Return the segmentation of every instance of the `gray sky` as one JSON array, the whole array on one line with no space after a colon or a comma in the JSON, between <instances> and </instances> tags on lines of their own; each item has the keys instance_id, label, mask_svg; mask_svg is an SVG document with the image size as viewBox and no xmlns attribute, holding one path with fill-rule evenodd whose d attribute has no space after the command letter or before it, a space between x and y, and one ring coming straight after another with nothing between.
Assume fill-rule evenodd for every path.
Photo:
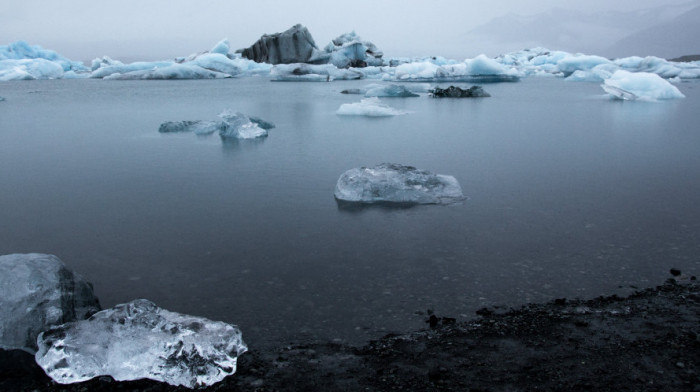
<instances>
[{"instance_id":1,"label":"gray sky","mask_svg":"<svg viewBox=\"0 0 700 392\"><path fill-rule=\"evenodd\" d=\"M493 0L485 1L451 0L354 0L346 2L311 0L289 2L277 0L236 1L212 0L123 0L116 2L103 2L99 0L74 0L67 2L40 0L0 0L0 45L21 39L56 51L72 59L85 61L105 55L129 61L167 59L209 49L222 38L229 38L234 49L249 46L263 34L282 31L297 23L307 26L320 48L342 33L354 30L365 39L374 42L388 57L432 55L461 59L477 54L464 37L467 31L494 18L511 12L528 15L556 7L587 11L638 9L674 3L686 3L690 0Z\"/></svg>"}]
</instances>

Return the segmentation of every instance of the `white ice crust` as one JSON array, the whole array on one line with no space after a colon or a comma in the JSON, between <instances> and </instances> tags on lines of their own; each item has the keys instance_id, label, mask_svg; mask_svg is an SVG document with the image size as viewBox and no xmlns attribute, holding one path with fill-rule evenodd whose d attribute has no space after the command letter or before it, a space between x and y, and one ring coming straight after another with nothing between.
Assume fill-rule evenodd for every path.
<instances>
[{"instance_id":1,"label":"white ice crust","mask_svg":"<svg viewBox=\"0 0 700 392\"><path fill-rule=\"evenodd\" d=\"M436 174L409 166L397 164L384 163L373 167L364 167L351 169L342 174L337 182L334 194L336 199L347 202L370 203L440 204L452 203L464 199L461 187L453 176Z\"/></svg>"},{"instance_id":2,"label":"white ice crust","mask_svg":"<svg viewBox=\"0 0 700 392\"><path fill-rule=\"evenodd\" d=\"M366 98L357 103L342 104L336 112L337 115L350 116L383 117L406 114L408 112L393 108L385 104L377 97L373 97L369 98Z\"/></svg>"},{"instance_id":3,"label":"white ice crust","mask_svg":"<svg viewBox=\"0 0 700 392\"><path fill-rule=\"evenodd\" d=\"M133 380L145 378L191 388L211 385L236 372L237 357L247 350L239 329L232 325L168 311L160 308L148 300L140 299L96 313L90 319L61 325L41 334L38 339L39 349L35 357L36 361L52 379L63 384L80 382L104 375L108 375L119 381Z\"/></svg>"}]
</instances>

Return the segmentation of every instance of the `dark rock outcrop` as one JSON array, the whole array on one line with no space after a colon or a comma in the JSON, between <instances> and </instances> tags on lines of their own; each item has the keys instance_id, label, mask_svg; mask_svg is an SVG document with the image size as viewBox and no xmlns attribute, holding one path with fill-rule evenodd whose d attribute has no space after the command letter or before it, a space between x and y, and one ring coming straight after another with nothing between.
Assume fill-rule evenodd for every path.
<instances>
[{"instance_id":1,"label":"dark rock outcrop","mask_svg":"<svg viewBox=\"0 0 700 392\"><path fill-rule=\"evenodd\" d=\"M269 35L265 34L249 48L239 50L243 57L252 60L256 62L274 64L307 63L312 63L325 62L324 57L318 49L313 38L307 28L298 24L283 32Z\"/></svg>"},{"instance_id":2,"label":"dark rock outcrop","mask_svg":"<svg viewBox=\"0 0 700 392\"><path fill-rule=\"evenodd\" d=\"M451 86L445 89L437 87L430 91L432 97L437 98L462 98L485 97L490 97L490 94L484 91L482 87L478 86L473 86L467 89L463 89L455 86Z\"/></svg>"}]
</instances>

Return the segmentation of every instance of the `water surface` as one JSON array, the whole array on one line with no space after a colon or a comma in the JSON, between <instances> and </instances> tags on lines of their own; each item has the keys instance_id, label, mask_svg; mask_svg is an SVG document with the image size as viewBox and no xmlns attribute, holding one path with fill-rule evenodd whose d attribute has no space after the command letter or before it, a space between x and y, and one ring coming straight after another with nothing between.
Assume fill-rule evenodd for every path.
<instances>
[{"instance_id":1,"label":"water surface","mask_svg":"<svg viewBox=\"0 0 700 392\"><path fill-rule=\"evenodd\" d=\"M679 84L687 99L658 103L610 101L597 84L541 78L484 86L493 98L467 100L420 98L384 99L387 104L412 113L379 119L336 116L340 104L359 101L359 96L339 94L342 89L365 86L368 82L274 83L264 78L195 81L132 81L64 80L2 83L0 94L8 100L0 103L0 254L32 252L53 253L93 283L104 308L136 298L147 298L168 309L238 324L251 347L308 339L337 339L351 343L424 326L425 310L465 319L481 306L518 306L526 302L619 293L619 287L645 287L663 282L672 266L695 276L700 272L700 132L697 126L700 95L698 82ZM457 177L469 199L451 206L421 206L408 209L340 208L333 197L334 182L345 169L385 162L401 163ZM267 139L223 144L217 135L202 138L191 134L158 134L160 122L179 120L212 120L226 107L276 123Z\"/></svg>"}]
</instances>

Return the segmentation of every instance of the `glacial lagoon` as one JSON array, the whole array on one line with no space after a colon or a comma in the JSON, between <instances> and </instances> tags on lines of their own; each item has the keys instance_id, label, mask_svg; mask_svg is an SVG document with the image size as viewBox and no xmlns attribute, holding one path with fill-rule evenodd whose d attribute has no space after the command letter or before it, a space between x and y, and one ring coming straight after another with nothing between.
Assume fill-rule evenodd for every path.
<instances>
[{"instance_id":1,"label":"glacial lagoon","mask_svg":"<svg viewBox=\"0 0 700 392\"><path fill-rule=\"evenodd\" d=\"M238 324L250 348L317 339L359 344L390 332L404 332L425 326L426 311L467 320L482 306L519 306L527 302L622 293L661 283L672 266L691 276L700 273L700 132L699 128L700 84L696 80L676 84L686 98L661 102L612 101L598 84L545 77L528 77L518 83L484 84L490 99L382 98L382 102L405 113L394 117L372 118L336 115L340 105L359 102L362 97L339 92L373 83L367 80L314 83L272 83L267 76L240 79L165 81L46 80L4 82L0 89L0 172L0 254L38 252L55 254L92 284L104 308L143 297L168 310ZM339 176L350 168L397 162L457 178L467 199L447 206L416 206L411 208L353 207L337 203L332 194ZM234 141L190 133L160 134L160 123L184 120L213 120L226 108L270 121L276 125L264 139Z\"/></svg>"}]
</instances>

